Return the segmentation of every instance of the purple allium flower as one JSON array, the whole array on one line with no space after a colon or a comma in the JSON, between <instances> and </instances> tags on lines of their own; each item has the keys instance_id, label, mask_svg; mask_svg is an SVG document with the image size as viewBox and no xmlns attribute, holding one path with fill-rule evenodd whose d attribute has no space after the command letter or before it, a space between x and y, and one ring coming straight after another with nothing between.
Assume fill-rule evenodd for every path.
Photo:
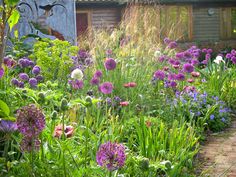
<instances>
[{"instance_id":1,"label":"purple allium flower","mask_svg":"<svg viewBox=\"0 0 236 177\"><path fill-rule=\"evenodd\" d=\"M168 44L168 48L173 49L177 47L177 43L174 41L173 41Z\"/></svg>"},{"instance_id":2,"label":"purple allium flower","mask_svg":"<svg viewBox=\"0 0 236 177\"><path fill-rule=\"evenodd\" d=\"M36 65L36 66L33 67L32 72L34 75L38 75L40 73L41 69L40 67Z\"/></svg>"},{"instance_id":3,"label":"purple allium flower","mask_svg":"<svg viewBox=\"0 0 236 177\"><path fill-rule=\"evenodd\" d=\"M8 57L4 57L3 62L8 68L12 68L16 63L15 60L11 59L13 58Z\"/></svg>"},{"instance_id":4,"label":"purple allium flower","mask_svg":"<svg viewBox=\"0 0 236 177\"><path fill-rule=\"evenodd\" d=\"M166 56L162 55L164 56L160 56L159 59L159 61L162 62L166 59Z\"/></svg>"},{"instance_id":5,"label":"purple allium flower","mask_svg":"<svg viewBox=\"0 0 236 177\"><path fill-rule=\"evenodd\" d=\"M30 64L30 60L26 58L22 58L18 60L18 65L19 63L20 67L25 68L23 67L28 67Z\"/></svg>"},{"instance_id":6,"label":"purple allium flower","mask_svg":"<svg viewBox=\"0 0 236 177\"><path fill-rule=\"evenodd\" d=\"M168 61L171 65L175 65L176 60L172 59L169 59Z\"/></svg>"},{"instance_id":7,"label":"purple allium flower","mask_svg":"<svg viewBox=\"0 0 236 177\"><path fill-rule=\"evenodd\" d=\"M74 89L82 89L84 86L84 82L81 80L74 80L76 81L71 81L71 84Z\"/></svg>"},{"instance_id":8,"label":"purple allium flower","mask_svg":"<svg viewBox=\"0 0 236 177\"><path fill-rule=\"evenodd\" d=\"M99 166L106 168L110 171L116 170L124 166L126 158L125 151L125 147L121 144L109 142L105 143L100 146L98 151L96 155L96 159Z\"/></svg>"},{"instance_id":9,"label":"purple allium flower","mask_svg":"<svg viewBox=\"0 0 236 177\"><path fill-rule=\"evenodd\" d=\"M206 54L205 56L205 60L207 60L211 59L211 55L210 54Z\"/></svg>"},{"instance_id":10,"label":"purple allium flower","mask_svg":"<svg viewBox=\"0 0 236 177\"><path fill-rule=\"evenodd\" d=\"M202 50L203 53L207 53L207 49L205 48L203 49Z\"/></svg>"},{"instance_id":11,"label":"purple allium flower","mask_svg":"<svg viewBox=\"0 0 236 177\"><path fill-rule=\"evenodd\" d=\"M188 51L185 51L184 53L184 57L187 59L191 59L192 58L192 54Z\"/></svg>"},{"instance_id":12,"label":"purple allium flower","mask_svg":"<svg viewBox=\"0 0 236 177\"><path fill-rule=\"evenodd\" d=\"M114 59L110 58L106 59L106 60L104 64L106 69L109 70L114 70L116 67L116 61Z\"/></svg>"},{"instance_id":13,"label":"purple allium flower","mask_svg":"<svg viewBox=\"0 0 236 177\"><path fill-rule=\"evenodd\" d=\"M5 120L1 120L0 123L0 132L9 133L11 133L17 131L17 127L16 123L11 121Z\"/></svg>"},{"instance_id":14,"label":"purple allium flower","mask_svg":"<svg viewBox=\"0 0 236 177\"><path fill-rule=\"evenodd\" d=\"M100 79L96 77L93 77L90 82L91 85L99 85L100 81Z\"/></svg>"},{"instance_id":15,"label":"purple allium flower","mask_svg":"<svg viewBox=\"0 0 236 177\"><path fill-rule=\"evenodd\" d=\"M44 79L42 75L38 75L35 77L38 82L44 81L42 80Z\"/></svg>"},{"instance_id":16,"label":"purple allium flower","mask_svg":"<svg viewBox=\"0 0 236 177\"><path fill-rule=\"evenodd\" d=\"M108 94L112 93L113 89L113 87L112 83L109 82L105 82L99 86L99 91L100 91L104 94Z\"/></svg>"},{"instance_id":17,"label":"purple allium flower","mask_svg":"<svg viewBox=\"0 0 236 177\"><path fill-rule=\"evenodd\" d=\"M108 97L107 96L106 100L105 100L107 105L110 106L112 105L112 99Z\"/></svg>"},{"instance_id":18,"label":"purple allium flower","mask_svg":"<svg viewBox=\"0 0 236 177\"><path fill-rule=\"evenodd\" d=\"M213 51L213 50L209 48L208 50L207 48L207 53L211 54Z\"/></svg>"},{"instance_id":19,"label":"purple allium flower","mask_svg":"<svg viewBox=\"0 0 236 177\"><path fill-rule=\"evenodd\" d=\"M24 82L20 81L18 83L18 87L20 88L24 88Z\"/></svg>"},{"instance_id":20,"label":"purple allium flower","mask_svg":"<svg viewBox=\"0 0 236 177\"><path fill-rule=\"evenodd\" d=\"M175 80L176 78L176 74L172 73L169 73L168 78L168 80Z\"/></svg>"},{"instance_id":21,"label":"purple allium flower","mask_svg":"<svg viewBox=\"0 0 236 177\"><path fill-rule=\"evenodd\" d=\"M17 121L16 121L18 129L24 136L31 137L35 137L39 135L45 127L45 117L41 110L42 109L37 108L34 104L33 104L23 107L17 111L16 117Z\"/></svg>"},{"instance_id":22,"label":"purple allium flower","mask_svg":"<svg viewBox=\"0 0 236 177\"><path fill-rule=\"evenodd\" d=\"M182 52L180 52L176 54L176 58L181 59L184 57L184 53Z\"/></svg>"},{"instance_id":23,"label":"purple allium flower","mask_svg":"<svg viewBox=\"0 0 236 177\"><path fill-rule=\"evenodd\" d=\"M38 151L40 147L41 142L40 141L38 138L32 138L24 137L21 142L20 145L21 151L24 152L31 152L32 150L34 151Z\"/></svg>"},{"instance_id":24,"label":"purple allium flower","mask_svg":"<svg viewBox=\"0 0 236 177\"><path fill-rule=\"evenodd\" d=\"M38 83L37 79L35 78L31 78L29 79L29 83L31 87L32 88L36 88Z\"/></svg>"},{"instance_id":25,"label":"purple allium flower","mask_svg":"<svg viewBox=\"0 0 236 177\"><path fill-rule=\"evenodd\" d=\"M231 53L234 57L236 54L236 50L234 49L233 50L232 48Z\"/></svg>"},{"instance_id":26,"label":"purple allium flower","mask_svg":"<svg viewBox=\"0 0 236 177\"><path fill-rule=\"evenodd\" d=\"M236 56L233 56L231 59L232 63L235 64L236 64Z\"/></svg>"},{"instance_id":27,"label":"purple allium flower","mask_svg":"<svg viewBox=\"0 0 236 177\"><path fill-rule=\"evenodd\" d=\"M193 59L192 61L191 59L191 64L194 65L194 66L199 64L200 63L197 59Z\"/></svg>"},{"instance_id":28,"label":"purple allium flower","mask_svg":"<svg viewBox=\"0 0 236 177\"><path fill-rule=\"evenodd\" d=\"M164 38L164 40L163 40L165 44L168 44L172 41L168 38Z\"/></svg>"},{"instance_id":29,"label":"purple allium flower","mask_svg":"<svg viewBox=\"0 0 236 177\"><path fill-rule=\"evenodd\" d=\"M206 60L204 60L201 62L202 64L207 65L208 64L208 60L204 59Z\"/></svg>"},{"instance_id":30,"label":"purple allium flower","mask_svg":"<svg viewBox=\"0 0 236 177\"><path fill-rule=\"evenodd\" d=\"M11 81L11 84L15 86L18 86L19 85L19 81L15 78L14 77Z\"/></svg>"},{"instance_id":31,"label":"purple allium flower","mask_svg":"<svg viewBox=\"0 0 236 177\"><path fill-rule=\"evenodd\" d=\"M121 102L121 98L117 96L115 96L114 99L115 102L120 103Z\"/></svg>"},{"instance_id":32,"label":"purple allium flower","mask_svg":"<svg viewBox=\"0 0 236 177\"><path fill-rule=\"evenodd\" d=\"M165 74L162 70L158 70L154 73L154 77L155 79L164 80L165 76Z\"/></svg>"},{"instance_id":33,"label":"purple allium flower","mask_svg":"<svg viewBox=\"0 0 236 177\"><path fill-rule=\"evenodd\" d=\"M194 71L194 69L193 65L189 64L190 63L185 63L183 66L184 73L185 72L190 73Z\"/></svg>"},{"instance_id":34,"label":"purple allium flower","mask_svg":"<svg viewBox=\"0 0 236 177\"><path fill-rule=\"evenodd\" d=\"M94 77L101 78L102 76L102 71L98 70L94 73Z\"/></svg>"},{"instance_id":35,"label":"purple allium flower","mask_svg":"<svg viewBox=\"0 0 236 177\"><path fill-rule=\"evenodd\" d=\"M4 75L4 70L0 65L0 80Z\"/></svg>"},{"instance_id":36,"label":"purple allium flower","mask_svg":"<svg viewBox=\"0 0 236 177\"><path fill-rule=\"evenodd\" d=\"M171 81L169 84L170 87L175 88L177 87L177 83L175 81Z\"/></svg>"},{"instance_id":37,"label":"purple allium flower","mask_svg":"<svg viewBox=\"0 0 236 177\"><path fill-rule=\"evenodd\" d=\"M227 59L229 59L233 56L232 55L231 53L227 53L226 56Z\"/></svg>"},{"instance_id":38,"label":"purple allium flower","mask_svg":"<svg viewBox=\"0 0 236 177\"><path fill-rule=\"evenodd\" d=\"M175 80L181 81L185 80L185 75L182 73L178 73L175 78L177 79Z\"/></svg>"},{"instance_id":39,"label":"purple allium flower","mask_svg":"<svg viewBox=\"0 0 236 177\"><path fill-rule=\"evenodd\" d=\"M210 120L212 120L216 117L213 115L214 114L210 115Z\"/></svg>"},{"instance_id":40,"label":"purple allium flower","mask_svg":"<svg viewBox=\"0 0 236 177\"><path fill-rule=\"evenodd\" d=\"M113 52L111 49L107 49L109 50L106 50L106 54L107 56L111 56Z\"/></svg>"},{"instance_id":41,"label":"purple allium flower","mask_svg":"<svg viewBox=\"0 0 236 177\"><path fill-rule=\"evenodd\" d=\"M24 81L28 81L29 80L29 76L25 73L20 73L19 76L20 79Z\"/></svg>"},{"instance_id":42,"label":"purple allium flower","mask_svg":"<svg viewBox=\"0 0 236 177\"><path fill-rule=\"evenodd\" d=\"M35 65L35 63L34 62L30 60L29 62L29 66L34 67Z\"/></svg>"}]
</instances>

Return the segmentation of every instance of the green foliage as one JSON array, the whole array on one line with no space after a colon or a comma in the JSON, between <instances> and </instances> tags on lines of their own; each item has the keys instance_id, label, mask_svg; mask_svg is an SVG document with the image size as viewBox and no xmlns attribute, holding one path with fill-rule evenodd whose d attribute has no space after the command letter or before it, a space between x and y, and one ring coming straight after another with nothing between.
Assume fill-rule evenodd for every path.
<instances>
[{"instance_id":1,"label":"green foliage","mask_svg":"<svg viewBox=\"0 0 236 177\"><path fill-rule=\"evenodd\" d=\"M35 43L34 48L34 53L30 56L34 58L38 65L42 68L46 81L49 80L55 80L57 79L60 84L64 84L64 86L67 82L67 77L69 72L70 74L70 70L73 65L73 61L70 56L76 56L77 54L78 48L74 46L71 46L69 42L65 41L55 40L50 40L44 39L41 41L39 41Z\"/></svg>"}]
</instances>

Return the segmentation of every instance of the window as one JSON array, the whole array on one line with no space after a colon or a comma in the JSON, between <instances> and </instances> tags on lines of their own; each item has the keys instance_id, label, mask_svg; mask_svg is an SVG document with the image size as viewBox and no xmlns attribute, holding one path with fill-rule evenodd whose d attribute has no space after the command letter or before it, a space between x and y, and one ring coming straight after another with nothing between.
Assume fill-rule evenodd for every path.
<instances>
[{"instance_id":1,"label":"window","mask_svg":"<svg viewBox=\"0 0 236 177\"><path fill-rule=\"evenodd\" d=\"M86 35L87 32L91 24L91 15L90 11L80 11L76 13L76 22L77 36L79 37L85 35Z\"/></svg>"},{"instance_id":2,"label":"window","mask_svg":"<svg viewBox=\"0 0 236 177\"><path fill-rule=\"evenodd\" d=\"M221 38L224 39L236 39L236 7L232 7L234 8L222 8L221 11Z\"/></svg>"},{"instance_id":3,"label":"window","mask_svg":"<svg viewBox=\"0 0 236 177\"><path fill-rule=\"evenodd\" d=\"M174 39L185 40L183 41L191 40L192 38L192 7L190 6L163 6L161 9L161 20L160 24L161 28L161 33L162 37L168 36Z\"/></svg>"}]
</instances>

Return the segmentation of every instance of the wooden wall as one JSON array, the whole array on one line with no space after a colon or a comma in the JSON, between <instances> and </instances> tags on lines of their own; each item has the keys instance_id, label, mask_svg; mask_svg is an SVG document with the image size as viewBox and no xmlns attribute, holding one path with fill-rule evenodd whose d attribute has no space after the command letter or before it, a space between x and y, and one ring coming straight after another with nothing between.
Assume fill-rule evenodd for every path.
<instances>
[{"instance_id":1,"label":"wooden wall","mask_svg":"<svg viewBox=\"0 0 236 177\"><path fill-rule=\"evenodd\" d=\"M121 9L119 8L111 8L107 9L103 8L104 9L93 9L92 12L92 19L91 17L92 22L92 26L96 28L104 27L108 28L112 28L116 26L120 21L121 17Z\"/></svg>"},{"instance_id":2,"label":"wooden wall","mask_svg":"<svg viewBox=\"0 0 236 177\"><path fill-rule=\"evenodd\" d=\"M209 8L205 8L195 7L193 9L193 40L196 41L216 41L220 39L220 8L213 8L214 10L214 14L209 16L208 11Z\"/></svg>"}]
</instances>

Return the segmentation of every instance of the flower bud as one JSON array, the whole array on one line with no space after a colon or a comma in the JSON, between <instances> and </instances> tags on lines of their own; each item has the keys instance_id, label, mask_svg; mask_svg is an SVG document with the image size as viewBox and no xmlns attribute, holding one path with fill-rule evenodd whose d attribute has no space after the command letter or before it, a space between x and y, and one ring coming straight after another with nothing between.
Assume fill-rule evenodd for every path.
<instances>
[{"instance_id":1,"label":"flower bud","mask_svg":"<svg viewBox=\"0 0 236 177\"><path fill-rule=\"evenodd\" d=\"M56 119L58 115L57 112L58 111L53 111L51 115L51 119L54 120Z\"/></svg>"},{"instance_id":2,"label":"flower bud","mask_svg":"<svg viewBox=\"0 0 236 177\"><path fill-rule=\"evenodd\" d=\"M64 97L61 102L61 109L62 111L66 111L68 108L68 102Z\"/></svg>"}]
</instances>

